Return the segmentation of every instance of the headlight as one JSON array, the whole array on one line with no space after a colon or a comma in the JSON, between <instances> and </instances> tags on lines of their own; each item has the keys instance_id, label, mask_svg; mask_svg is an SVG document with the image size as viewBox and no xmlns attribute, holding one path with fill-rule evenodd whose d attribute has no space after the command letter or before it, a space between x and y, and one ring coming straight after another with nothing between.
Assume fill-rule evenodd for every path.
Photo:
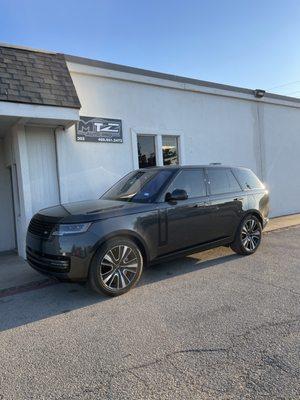
<instances>
[{"instance_id":1,"label":"headlight","mask_svg":"<svg viewBox=\"0 0 300 400\"><path fill-rule=\"evenodd\" d=\"M91 224L92 223L82 223L78 224L61 224L56 227L52 233L52 235L57 236L61 236L66 235L83 233L87 231Z\"/></svg>"}]
</instances>

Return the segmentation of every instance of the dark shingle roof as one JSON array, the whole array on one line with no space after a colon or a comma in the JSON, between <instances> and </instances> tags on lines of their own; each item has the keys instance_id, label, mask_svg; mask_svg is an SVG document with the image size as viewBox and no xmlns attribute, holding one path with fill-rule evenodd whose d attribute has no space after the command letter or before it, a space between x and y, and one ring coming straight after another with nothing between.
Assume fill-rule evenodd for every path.
<instances>
[{"instance_id":1,"label":"dark shingle roof","mask_svg":"<svg viewBox=\"0 0 300 400\"><path fill-rule=\"evenodd\" d=\"M81 106L75 88L65 61L64 55L55 53L48 53L12 47L0 46L0 101L5 101L65 107L74 108L80 108Z\"/></svg>"}]
</instances>

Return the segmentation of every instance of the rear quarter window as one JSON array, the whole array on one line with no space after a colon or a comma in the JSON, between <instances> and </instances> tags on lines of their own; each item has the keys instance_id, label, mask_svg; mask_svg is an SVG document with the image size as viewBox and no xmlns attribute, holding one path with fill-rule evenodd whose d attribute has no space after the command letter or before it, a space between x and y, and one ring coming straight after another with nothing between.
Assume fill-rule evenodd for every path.
<instances>
[{"instance_id":1,"label":"rear quarter window","mask_svg":"<svg viewBox=\"0 0 300 400\"><path fill-rule=\"evenodd\" d=\"M263 184L259 179L254 173L254 172L249 169L233 169L233 172L240 184L243 190L256 189L263 189L265 188Z\"/></svg>"}]
</instances>

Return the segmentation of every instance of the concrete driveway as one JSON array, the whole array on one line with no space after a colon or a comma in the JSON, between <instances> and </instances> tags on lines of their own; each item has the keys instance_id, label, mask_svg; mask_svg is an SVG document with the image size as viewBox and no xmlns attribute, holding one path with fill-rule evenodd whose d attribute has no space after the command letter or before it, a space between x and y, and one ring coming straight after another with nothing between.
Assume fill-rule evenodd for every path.
<instances>
[{"instance_id":1,"label":"concrete driveway","mask_svg":"<svg viewBox=\"0 0 300 400\"><path fill-rule=\"evenodd\" d=\"M228 249L220 249L206 252L147 269L140 285L126 295L116 298L109 298L95 295L85 287L74 284L54 284L39 289L4 295L0 298L0 399L173 399L298 399L300 393L299 358L300 266L300 226L265 234L262 246L255 255L248 257L237 256Z\"/></svg>"}]
</instances>

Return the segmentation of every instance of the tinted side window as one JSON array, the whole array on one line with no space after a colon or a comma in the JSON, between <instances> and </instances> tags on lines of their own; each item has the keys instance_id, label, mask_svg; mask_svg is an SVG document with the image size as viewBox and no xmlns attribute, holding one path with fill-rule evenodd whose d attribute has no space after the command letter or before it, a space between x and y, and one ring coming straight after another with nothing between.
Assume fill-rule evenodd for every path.
<instances>
[{"instance_id":1,"label":"tinted side window","mask_svg":"<svg viewBox=\"0 0 300 400\"><path fill-rule=\"evenodd\" d=\"M234 169L234 173L243 189L261 189L265 187L262 183L252 171L248 169Z\"/></svg>"},{"instance_id":2,"label":"tinted side window","mask_svg":"<svg viewBox=\"0 0 300 400\"><path fill-rule=\"evenodd\" d=\"M171 184L168 189L168 192L172 193L173 190L178 189L184 189L187 193L189 198L193 198L202 196L206 196L206 189L204 177L204 171L201 169L189 169L180 171Z\"/></svg>"},{"instance_id":3,"label":"tinted side window","mask_svg":"<svg viewBox=\"0 0 300 400\"><path fill-rule=\"evenodd\" d=\"M236 179L232 173L230 169L220 168L221 169L215 168L209 168L207 171L208 177L210 184L210 190L212 195L228 193L239 191L242 191Z\"/></svg>"}]
</instances>

